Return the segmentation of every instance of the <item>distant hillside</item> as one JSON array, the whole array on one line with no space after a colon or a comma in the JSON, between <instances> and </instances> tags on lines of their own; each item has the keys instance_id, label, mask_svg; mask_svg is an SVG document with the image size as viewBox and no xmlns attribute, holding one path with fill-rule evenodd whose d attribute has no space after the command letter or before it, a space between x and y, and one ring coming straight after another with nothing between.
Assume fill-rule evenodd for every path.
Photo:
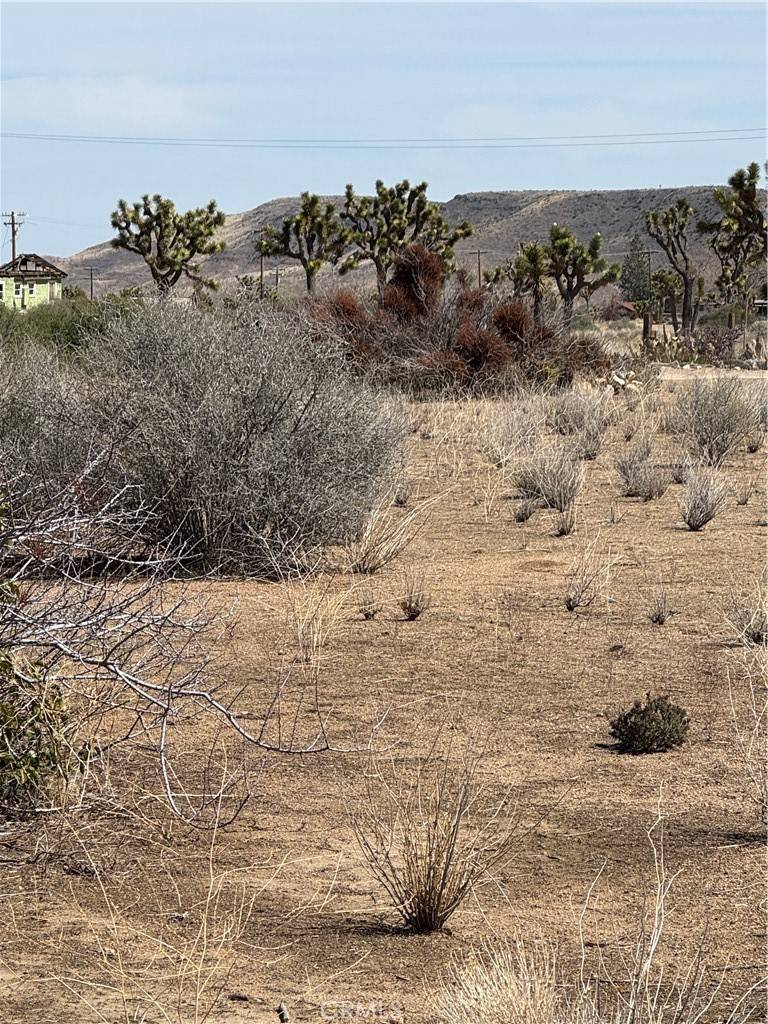
<instances>
[{"instance_id":1,"label":"distant hillside","mask_svg":"<svg viewBox=\"0 0 768 1024\"><path fill-rule=\"evenodd\" d=\"M486 251L482 258L484 267L494 266L515 253L521 241L544 240L553 221L570 226L584 240L597 231L603 234L606 253L624 252L634 231L646 239L644 228L645 211L670 206L678 197L687 196L696 210L697 219L714 216L715 208L711 197L712 185L674 189L637 189L610 191L523 191L466 193L440 204L447 219L453 224L467 218L475 227L475 234L456 247L462 263L475 266L475 258L467 254L479 248ZM206 273L225 282L239 275L258 273L258 259L254 253L254 241L264 224L277 224L297 207L297 198L278 198L246 212L228 215L221 234L227 245L225 252L203 261ZM71 283L84 285L88 278L87 266L93 266L97 293L149 283L149 274L139 257L112 249L108 241L66 258L50 257L71 276ZM711 254L702 239L693 231L692 250L707 275L712 272ZM287 261L281 277L287 287L300 287L303 280L295 265ZM653 266L665 265L662 253ZM328 197L340 204L343 197ZM271 271L275 260L266 261Z\"/></svg>"}]
</instances>

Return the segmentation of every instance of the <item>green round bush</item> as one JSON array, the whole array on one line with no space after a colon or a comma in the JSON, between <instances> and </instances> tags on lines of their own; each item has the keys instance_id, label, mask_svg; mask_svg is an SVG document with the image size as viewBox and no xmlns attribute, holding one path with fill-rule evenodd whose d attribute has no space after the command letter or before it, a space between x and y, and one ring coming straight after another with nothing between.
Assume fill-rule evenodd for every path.
<instances>
[{"instance_id":1,"label":"green round bush","mask_svg":"<svg viewBox=\"0 0 768 1024\"><path fill-rule=\"evenodd\" d=\"M610 724L611 735L617 740L619 750L623 753L644 754L663 752L679 746L685 741L689 727L689 716L685 709L671 702L668 696L653 697L648 692L645 703L637 700L632 707L619 713Z\"/></svg>"}]
</instances>

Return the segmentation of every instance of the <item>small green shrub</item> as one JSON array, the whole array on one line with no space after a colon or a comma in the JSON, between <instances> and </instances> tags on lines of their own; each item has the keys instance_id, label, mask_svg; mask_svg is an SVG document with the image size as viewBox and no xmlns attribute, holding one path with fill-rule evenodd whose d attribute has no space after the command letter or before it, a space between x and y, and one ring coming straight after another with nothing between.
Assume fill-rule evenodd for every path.
<instances>
[{"instance_id":1,"label":"small green shrub","mask_svg":"<svg viewBox=\"0 0 768 1024\"><path fill-rule=\"evenodd\" d=\"M689 727L689 717L685 709L671 702L668 696L653 697L648 692L645 703L636 701L631 708L621 712L610 724L610 733L617 741L621 753L640 754L647 754L667 751L681 745L685 741Z\"/></svg>"},{"instance_id":2,"label":"small green shrub","mask_svg":"<svg viewBox=\"0 0 768 1024\"><path fill-rule=\"evenodd\" d=\"M89 758L88 746L78 742L76 726L66 706L59 684L38 674L34 669L19 670L7 652L0 652L0 803L17 810L27 810L38 806L61 802L73 781L85 771Z\"/></svg>"}]
</instances>

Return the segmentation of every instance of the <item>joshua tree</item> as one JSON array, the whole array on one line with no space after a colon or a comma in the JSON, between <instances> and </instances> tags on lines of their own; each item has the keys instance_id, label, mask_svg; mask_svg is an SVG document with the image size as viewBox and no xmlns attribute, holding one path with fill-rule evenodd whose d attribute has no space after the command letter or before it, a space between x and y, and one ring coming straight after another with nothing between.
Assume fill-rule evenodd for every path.
<instances>
[{"instance_id":1,"label":"joshua tree","mask_svg":"<svg viewBox=\"0 0 768 1024\"><path fill-rule=\"evenodd\" d=\"M713 197L721 212L720 219L712 221L700 221L698 225L700 231L709 237L710 246L719 260L721 271L715 283L724 303L732 303L739 297L748 301L751 282L749 270L764 265L768 254L768 227L766 223L765 202L760 189L760 166L754 162L745 169L737 169L729 179L727 187L720 186L714 190Z\"/></svg>"},{"instance_id":2,"label":"joshua tree","mask_svg":"<svg viewBox=\"0 0 768 1024\"><path fill-rule=\"evenodd\" d=\"M140 201L130 205L124 199L118 200L118 208L112 213L111 224L118 234L112 241L113 247L136 253L144 259L161 294L167 294L184 275L198 288L217 288L216 279L205 279L199 273L199 264L192 262L196 257L210 255L223 251L225 243L214 238L216 230L224 224L226 218L212 199L206 207L178 213L172 200L156 195L144 195Z\"/></svg>"},{"instance_id":3,"label":"joshua tree","mask_svg":"<svg viewBox=\"0 0 768 1024\"><path fill-rule=\"evenodd\" d=\"M679 277L682 287L682 308L680 328L683 335L690 335L695 327L694 294L697 282L697 271L688 250L688 227L694 211L687 199L681 198L672 206L659 212L649 211L646 215L646 228L648 233L664 251L675 274Z\"/></svg>"},{"instance_id":4,"label":"joshua tree","mask_svg":"<svg viewBox=\"0 0 768 1024\"><path fill-rule=\"evenodd\" d=\"M554 278L563 301L565 326L568 331L571 327L575 299L583 292L588 298L600 288L619 279L620 267L616 264L610 265L600 254L602 246L602 236L597 232L586 245L578 240L570 229L555 223L551 226L549 243L544 249L550 268L550 276Z\"/></svg>"},{"instance_id":5,"label":"joshua tree","mask_svg":"<svg viewBox=\"0 0 768 1024\"><path fill-rule=\"evenodd\" d=\"M452 269L454 258L453 248L457 241L470 235L473 227L466 221L451 229L441 214L438 205L427 200L427 182L412 186L406 179L389 188L377 179L374 196L357 196L351 184L346 187L345 206L339 217L347 231L352 250L340 265L340 273L345 273L367 260L372 262L376 270L379 299L383 297L390 269L397 253L410 244L418 243L439 256L446 270Z\"/></svg>"},{"instance_id":6,"label":"joshua tree","mask_svg":"<svg viewBox=\"0 0 768 1024\"><path fill-rule=\"evenodd\" d=\"M629 247L622 266L620 281L621 290L625 298L632 302L646 302L650 297L651 286L649 278L649 261L647 255L643 252L644 247L641 237L636 233L630 238Z\"/></svg>"},{"instance_id":7,"label":"joshua tree","mask_svg":"<svg viewBox=\"0 0 768 1024\"><path fill-rule=\"evenodd\" d=\"M348 243L348 234L342 226L332 202L323 203L319 196L303 191L298 213L285 219L280 230L270 225L265 229L263 237L257 244L257 251L267 255L281 255L299 261L304 269L308 294L314 294L317 273L324 263L337 263Z\"/></svg>"},{"instance_id":8,"label":"joshua tree","mask_svg":"<svg viewBox=\"0 0 768 1024\"><path fill-rule=\"evenodd\" d=\"M539 324L542 320L542 307L545 283L551 271L550 260L545 247L535 242L521 244L519 252L514 261L514 272L518 282L519 290L523 294L527 293L531 295L534 319Z\"/></svg>"}]
</instances>

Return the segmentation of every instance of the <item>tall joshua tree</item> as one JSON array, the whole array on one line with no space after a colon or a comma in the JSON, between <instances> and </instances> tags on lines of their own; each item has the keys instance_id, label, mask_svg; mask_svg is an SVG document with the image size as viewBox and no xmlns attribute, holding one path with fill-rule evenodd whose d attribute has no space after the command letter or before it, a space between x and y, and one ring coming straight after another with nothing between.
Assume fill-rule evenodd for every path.
<instances>
[{"instance_id":1,"label":"tall joshua tree","mask_svg":"<svg viewBox=\"0 0 768 1024\"><path fill-rule=\"evenodd\" d=\"M690 335L695 328L696 312L694 298L698 275L696 267L689 253L688 226L695 211L685 197L677 200L673 206L659 212L649 211L646 215L646 229L651 238L661 247L667 257L673 272L679 277L682 289L682 304L680 328L684 336Z\"/></svg>"},{"instance_id":2,"label":"tall joshua tree","mask_svg":"<svg viewBox=\"0 0 768 1024\"><path fill-rule=\"evenodd\" d=\"M764 265L768 254L768 228L766 220L764 195L760 187L760 166L754 161L745 169L737 169L729 179L727 187L720 186L714 190L713 197L720 210L720 218L712 221L699 221L698 229L709 238L710 245L722 268L715 284L725 303L732 303L738 298L749 298L749 270Z\"/></svg>"},{"instance_id":3,"label":"tall joshua tree","mask_svg":"<svg viewBox=\"0 0 768 1024\"><path fill-rule=\"evenodd\" d=\"M383 297L390 270L397 254L411 244L417 243L439 256L446 271L453 268L455 242L472 234L472 227L466 220L452 229L443 217L437 204L427 200L427 182L412 186L406 179L389 188L377 179L374 196L358 196L350 183L346 188L345 205L339 217L348 233L347 237L352 249L340 265L340 272L345 273L367 260L375 266L379 299Z\"/></svg>"},{"instance_id":4,"label":"tall joshua tree","mask_svg":"<svg viewBox=\"0 0 768 1024\"><path fill-rule=\"evenodd\" d=\"M281 255L299 261L305 272L307 292L314 295L317 273L325 263L337 263L348 243L348 234L340 222L334 204L329 202L323 203L319 196L303 191L300 200L300 206L297 214L287 217L279 230L272 226L267 227L262 238L257 244L257 251L266 255Z\"/></svg>"},{"instance_id":5,"label":"tall joshua tree","mask_svg":"<svg viewBox=\"0 0 768 1024\"><path fill-rule=\"evenodd\" d=\"M605 258L601 256L602 236L597 232L586 245L578 240L570 229L555 223L550 230L549 243L544 249L549 262L550 276L554 279L563 302L565 327L569 332L572 324L575 299L581 294L591 297L594 292L619 278L621 267L617 264L609 265Z\"/></svg>"},{"instance_id":6,"label":"tall joshua tree","mask_svg":"<svg viewBox=\"0 0 768 1024\"><path fill-rule=\"evenodd\" d=\"M215 238L216 230L225 223L225 216L217 207L216 200L211 200L206 207L193 209L183 213L177 212L174 202L158 194L151 196L145 194L140 201L130 205L123 199L119 199L117 209L111 214L111 224L118 234L112 241L112 247L135 253L143 258L161 295L167 294L184 275L196 289L217 287L217 280L205 278L199 273L199 263L192 262L199 256L207 256L223 251L226 243Z\"/></svg>"}]
</instances>

